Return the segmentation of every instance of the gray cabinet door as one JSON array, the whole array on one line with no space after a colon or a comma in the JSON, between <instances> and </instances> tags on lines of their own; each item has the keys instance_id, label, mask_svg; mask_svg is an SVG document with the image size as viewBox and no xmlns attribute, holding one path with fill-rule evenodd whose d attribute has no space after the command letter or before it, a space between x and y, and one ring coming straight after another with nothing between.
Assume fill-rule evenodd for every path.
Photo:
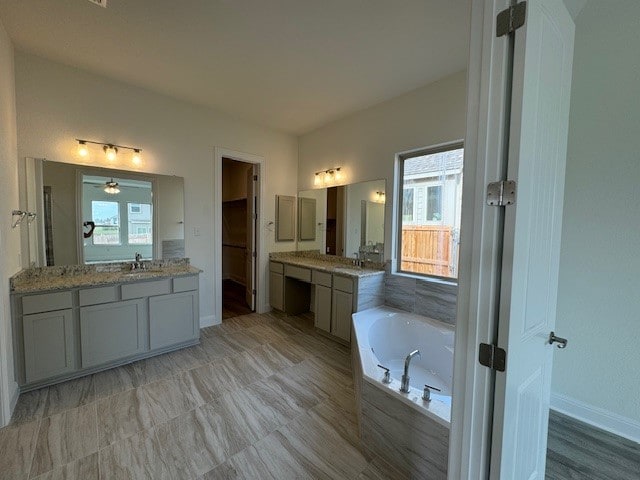
<instances>
[{"instance_id":1,"label":"gray cabinet door","mask_svg":"<svg viewBox=\"0 0 640 480\"><path fill-rule=\"evenodd\" d=\"M270 305L274 308L283 312L284 308L284 275L270 271L269 280L269 287Z\"/></svg>"},{"instance_id":2,"label":"gray cabinet door","mask_svg":"<svg viewBox=\"0 0 640 480\"><path fill-rule=\"evenodd\" d=\"M153 297L149 298L150 349L156 349L177 344L198 338L199 332L198 297L197 293L193 291Z\"/></svg>"},{"instance_id":3,"label":"gray cabinet door","mask_svg":"<svg viewBox=\"0 0 640 480\"><path fill-rule=\"evenodd\" d=\"M353 294L333 289L332 314L332 324L331 333L336 336L350 342L351 319L353 300Z\"/></svg>"},{"instance_id":4,"label":"gray cabinet door","mask_svg":"<svg viewBox=\"0 0 640 480\"><path fill-rule=\"evenodd\" d=\"M83 368L95 366L141 353L147 350L146 331L146 316L145 299L117 302L80 308L81 363Z\"/></svg>"},{"instance_id":5,"label":"gray cabinet door","mask_svg":"<svg viewBox=\"0 0 640 480\"><path fill-rule=\"evenodd\" d=\"M331 332L332 298L332 290L328 287L320 285L315 285L315 326L327 332Z\"/></svg>"},{"instance_id":6,"label":"gray cabinet door","mask_svg":"<svg viewBox=\"0 0 640 480\"><path fill-rule=\"evenodd\" d=\"M25 358L25 368L26 382L32 382L71 372L74 370L74 360L75 356L73 326L73 315L71 309L33 314L23 316L23 335Z\"/></svg>"}]
</instances>

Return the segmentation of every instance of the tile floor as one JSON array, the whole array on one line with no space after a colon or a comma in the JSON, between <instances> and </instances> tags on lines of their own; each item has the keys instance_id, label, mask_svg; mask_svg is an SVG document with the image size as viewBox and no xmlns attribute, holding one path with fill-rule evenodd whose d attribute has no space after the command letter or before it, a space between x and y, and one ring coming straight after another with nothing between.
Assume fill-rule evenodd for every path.
<instances>
[{"instance_id":1,"label":"tile floor","mask_svg":"<svg viewBox=\"0 0 640 480\"><path fill-rule=\"evenodd\" d=\"M281 316L253 314L226 320L220 325L203 330L200 345L21 395L11 425L0 430L0 475L2 479L165 479L299 479L310 478L379 479L400 477L390 467L364 457L358 446L353 387L348 349L315 334L308 326L308 319L298 317L285 321Z\"/></svg>"}]
</instances>

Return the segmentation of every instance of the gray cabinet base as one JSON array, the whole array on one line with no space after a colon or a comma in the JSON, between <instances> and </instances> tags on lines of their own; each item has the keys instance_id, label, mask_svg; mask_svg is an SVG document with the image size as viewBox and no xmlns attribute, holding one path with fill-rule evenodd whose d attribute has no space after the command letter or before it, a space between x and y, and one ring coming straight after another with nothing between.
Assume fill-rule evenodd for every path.
<instances>
[{"instance_id":1,"label":"gray cabinet base","mask_svg":"<svg viewBox=\"0 0 640 480\"><path fill-rule=\"evenodd\" d=\"M19 387L19 392L23 393L44 387L60 383L64 381L70 380L107 370L120 366L129 364L141 360L188 347L200 344L200 338L182 343L173 345L169 347L148 351L138 355L133 356L96 367L79 370L69 374L48 378L42 381L27 383Z\"/></svg>"}]
</instances>

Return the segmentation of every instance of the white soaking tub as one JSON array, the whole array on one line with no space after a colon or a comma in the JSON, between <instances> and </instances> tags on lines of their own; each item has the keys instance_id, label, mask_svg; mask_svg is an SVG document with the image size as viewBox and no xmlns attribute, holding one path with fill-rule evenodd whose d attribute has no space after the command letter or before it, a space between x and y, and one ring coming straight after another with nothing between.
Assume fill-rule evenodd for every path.
<instances>
[{"instance_id":1,"label":"white soaking tub","mask_svg":"<svg viewBox=\"0 0 640 480\"><path fill-rule=\"evenodd\" d=\"M454 327L441 322L385 306L381 306L353 314L352 361L361 440L363 447L373 455L379 455L409 475L433 479L446 479L451 408L451 393L453 369ZM400 392L401 381L406 355L415 350L420 350L421 357L415 356L410 363L410 391L405 393ZM425 383L442 391L431 391L431 402L423 401L422 396ZM384 370L377 365L383 365L391 370L391 383L383 383Z\"/></svg>"}]
</instances>

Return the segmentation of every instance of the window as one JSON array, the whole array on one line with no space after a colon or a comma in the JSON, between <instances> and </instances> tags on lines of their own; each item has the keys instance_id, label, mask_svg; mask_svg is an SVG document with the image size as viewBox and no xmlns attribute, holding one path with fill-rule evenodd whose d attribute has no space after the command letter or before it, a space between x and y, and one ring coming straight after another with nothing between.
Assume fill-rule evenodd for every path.
<instances>
[{"instance_id":1,"label":"window","mask_svg":"<svg viewBox=\"0 0 640 480\"><path fill-rule=\"evenodd\" d=\"M95 223L95 230L92 237L94 245L120 245L120 221L119 206L118 202L98 201L92 201L91 204L92 219Z\"/></svg>"},{"instance_id":2,"label":"window","mask_svg":"<svg viewBox=\"0 0 640 480\"><path fill-rule=\"evenodd\" d=\"M402 191L402 196L398 200L399 224L397 262L397 271L450 279L457 279L460 224L462 190L463 144L455 144L442 148L427 149L399 156L399 166L398 191Z\"/></svg>"},{"instance_id":3,"label":"window","mask_svg":"<svg viewBox=\"0 0 640 480\"><path fill-rule=\"evenodd\" d=\"M128 244L133 245L152 245L152 208L151 204L128 203L127 206L129 214L128 217Z\"/></svg>"}]
</instances>

